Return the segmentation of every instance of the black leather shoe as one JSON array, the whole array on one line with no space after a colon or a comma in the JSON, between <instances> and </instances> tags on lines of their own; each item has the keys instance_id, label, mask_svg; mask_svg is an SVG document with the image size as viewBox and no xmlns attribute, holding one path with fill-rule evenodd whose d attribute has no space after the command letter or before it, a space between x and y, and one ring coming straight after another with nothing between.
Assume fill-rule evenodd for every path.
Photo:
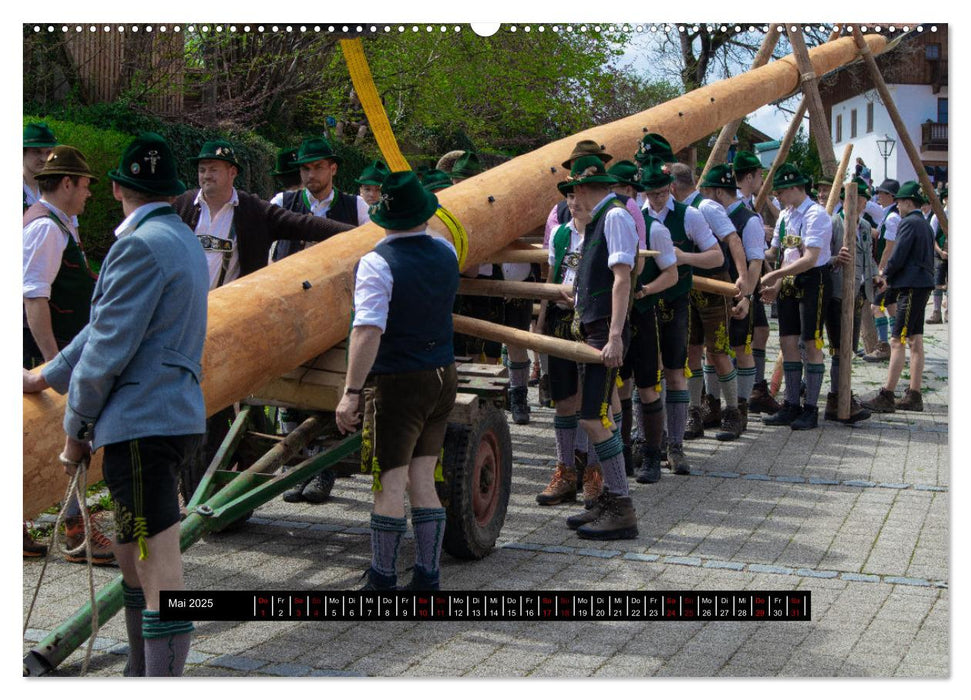
<instances>
[{"instance_id":1,"label":"black leather shoe","mask_svg":"<svg viewBox=\"0 0 971 700\"><path fill-rule=\"evenodd\" d=\"M772 415L763 418L763 424L771 426L788 426L801 415L802 411L801 407L785 401L779 411Z\"/></svg>"},{"instance_id":2,"label":"black leather shoe","mask_svg":"<svg viewBox=\"0 0 971 700\"><path fill-rule=\"evenodd\" d=\"M806 405L803 408L800 416L789 425L792 430L808 430L818 428L818 409L816 406Z\"/></svg>"}]
</instances>

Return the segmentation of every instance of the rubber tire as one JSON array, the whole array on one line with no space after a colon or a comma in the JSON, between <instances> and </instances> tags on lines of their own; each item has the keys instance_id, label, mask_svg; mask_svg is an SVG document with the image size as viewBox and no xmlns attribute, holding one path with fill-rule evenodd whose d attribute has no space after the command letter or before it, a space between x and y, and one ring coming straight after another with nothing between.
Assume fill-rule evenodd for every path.
<instances>
[{"instance_id":1,"label":"rubber tire","mask_svg":"<svg viewBox=\"0 0 971 700\"><path fill-rule=\"evenodd\" d=\"M482 559L493 550L504 522L511 489L512 463L512 444L505 413L492 404L486 404L478 422L474 426L452 423L448 425L444 442L443 470L445 481L437 484L439 495L446 509L447 516L443 547L448 554L461 559ZM485 491L480 488L484 480L486 485ZM477 459L480 471L476 477Z\"/></svg>"}]
</instances>

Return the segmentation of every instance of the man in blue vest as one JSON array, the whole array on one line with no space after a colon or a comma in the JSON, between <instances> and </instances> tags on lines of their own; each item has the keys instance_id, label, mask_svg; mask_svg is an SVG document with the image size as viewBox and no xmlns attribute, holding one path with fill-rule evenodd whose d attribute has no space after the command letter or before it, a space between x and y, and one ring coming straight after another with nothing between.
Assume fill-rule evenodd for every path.
<instances>
[{"instance_id":1,"label":"man in blue vest","mask_svg":"<svg viewBox=\"0 0 971 700\"><path fill-rule=\"evenodd\" d=\"M126 218L115 231L117 239L105 260L95 289L89 325L38 374L24 376L24 392L51 388L68 396L63 428L67 434L61 460L69 476L92 451L104 447L103 474L115 505L116 538L115 553L121 568L129 653L125 676L180 676L189 650L192 622L160 620L160 591L183 589L178 496L178 476L200 444L205 423L205 405L200 383L203 345L205 340L209 281L205 256L193 232L181 220L170 204L186 187L177 179L175 159L167 143L157 134L144 133L125 150L118 168L109 173L115 198L121 202Z\"/></svg>"},{"instance_id":2,"label":"man in blue vest","mask_svg":"<svg viewBox=\"0 0 971 700\"><path fill-rule=\"evenodd\" d=\"M336 410L336 423L342 434L357 428L361 420L361 396L366 391L362 461L373 473L374 509L371 517L372 557L364 590L393 590L397 583L397 557L401 539L407 528L403 498L408 490L417 554L409 589L438 591L440 584L440 560L446 515L435 490L435 474L449 415L455 402L457 382L453 350L452 309L459 279L456 250L449 241L429 235L427 223L438 207L437 197L424 189L415 173L406 171L389 174L381 188L381 201L371 209L371 220L386 230L386 236L360 262L356 273L353 328L351 334L344 394Z\"/></svg>"}]
</instances>

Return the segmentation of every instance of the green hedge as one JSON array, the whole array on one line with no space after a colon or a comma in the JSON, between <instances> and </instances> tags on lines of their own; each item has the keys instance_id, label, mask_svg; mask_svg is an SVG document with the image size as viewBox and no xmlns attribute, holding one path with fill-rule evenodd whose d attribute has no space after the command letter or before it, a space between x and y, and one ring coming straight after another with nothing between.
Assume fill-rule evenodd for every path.
<instances>
[{"instance_id":1,"label":"green hedge","mask_svg":"<svg viewBox=\"0 0 971 700\"><path fill-rule=\"evenodd\" d=\"M179 176L190 189L198 186L196 170L189 158L197 156L206 140L226 139L233 145L243 170L235 182L237 188L268 199L279 190L272 175L278 146L254 132L229 132L211 128L202 129L185 124L165 122L157 118L132 111L121 105L100 104L87 107L64 108L41 116L24 114L24 123L44 120L52 129L59 142L79 148L99 180L92 188L93 195L79 219L82 241L89 257L95 265L104 258L114 239L113 230L123 220L121 205L113 199L107 172L117 167L123 151L139 131L152 130L164 136L172 148L178 163ZM336 187L343 192L356 194L357 186L354 181L363 169L375 156L345 144L334 143L335 151L344 159L336 178ZM291 148L298 145L302 139L320 134L293 136Z\"/></svg>"}]
</instances>

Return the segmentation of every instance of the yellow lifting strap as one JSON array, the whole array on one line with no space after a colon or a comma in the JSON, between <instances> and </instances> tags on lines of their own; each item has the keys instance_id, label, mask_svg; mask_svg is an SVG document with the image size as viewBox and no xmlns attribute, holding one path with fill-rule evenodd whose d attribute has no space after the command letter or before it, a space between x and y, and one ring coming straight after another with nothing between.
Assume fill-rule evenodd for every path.
<instances>
[{"instance_id":1,"label":"yellow lifting strap","mask_svg":"<svg viewBox=\"0 0 971 700\"><path fill-rule=\"evenodd\" d=\"M375 85L359 38L340 41L352 83L367 117L369 126L389 167L392 172L404 171L412 169L401 152ZM464 268L468 250L468 236L459 220L440 205L435 213L450 232L457 252L459 269Z\"/></svg>"}]
</instances>

